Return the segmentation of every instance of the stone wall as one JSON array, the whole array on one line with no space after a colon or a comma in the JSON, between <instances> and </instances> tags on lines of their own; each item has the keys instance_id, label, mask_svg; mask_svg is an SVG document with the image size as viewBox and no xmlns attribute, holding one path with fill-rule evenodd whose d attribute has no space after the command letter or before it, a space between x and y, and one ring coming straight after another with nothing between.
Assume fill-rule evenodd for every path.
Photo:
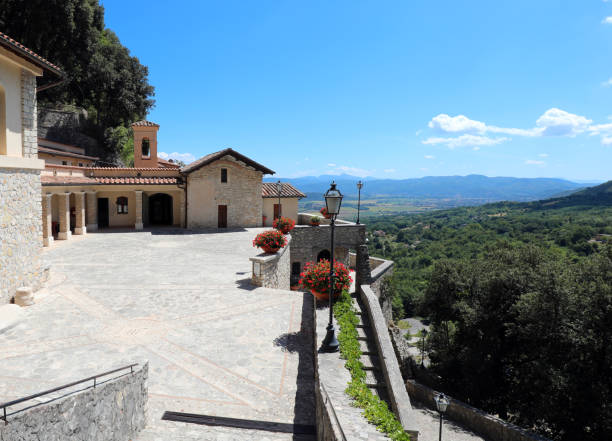
<instances>
[{"instance_id":1,"label":"stone wall","mask_svg":"<svg viewBox=\"0 0 612 441\"><path fill-rule=\"evenodd\" d=\"M228 227L257 227L262 225L262 173L230 156L227 156L188 174L188 228L216 228L218 224L218 205L227 205L227 219ZM220 177L222 168L226 168L228 172L228 183L222 183Z\"/></svg>"},{"instance_id":2,"label":"stone wall","mask_svg":"<svg viewBox=\"0 0 612 441\"><path fill-rule=\"evenodd\" d=\"M250 260L252 263L252 284L263 287L288 290L290 289L290 263L291 245L292 237L287 234L287 245L276 253L272 254L261 253L257 256L251 257Z\"/></svg>"},{"instance_id":3,"label":"stone wall","mask_svg":"<svg viewBox=\"0 0 612 441\"><path fill-rule=\"evenodd\" d=\"M36 77L26 70L22 69L21 74L21 93L22 115L22 147L23 157L30 158L38 158L38 142L37 119Z\"/></svg>"},{"instance_id":4,"label":"stone wall","mask_svg":"<svg viewBox=\"0 0 612 441\"><path fill-rule=\"evenodd\" d=\"M506 422L458 400L453 399L449 397L450 403L447 408L446 414L449 418L460 423L473 431L486 438L497 441L551 441L545 438L527 431L519 427ZM439 393L430 388L411 380L406 380L406 388L411 398L420 402L435 410L434 396Z\"/></svg>"},{"instance_id":5,"label":"stone wall","mask_svg":"<svg viewBox=\"0 0 612 441\"><path fill-rule=\"evenodd\" d=\"M40 171L31 169L0 168L0 304L8 302L13 296L17 288L24 286L31 286L34 290L38 289L44 280L45 272L41 259L42 247L42 213Z\"/></svg>"},{"instance_id":6,"label":"stone wall","mask_svg":"<svg viewBox=\"0 0 612 441\"><path fill-rule=\"evenodd\" d=\"M146 413L148 364L139 370L105 382L99 382L96 387L90 387L86 390L71 394L63 398L39 405L7 417L8 424L0 423L0 439L5 440L36 441L53 441L57 440L76 441L126 441L134 439L136 434L146 425Z\"/></svg>"}]
</instances>

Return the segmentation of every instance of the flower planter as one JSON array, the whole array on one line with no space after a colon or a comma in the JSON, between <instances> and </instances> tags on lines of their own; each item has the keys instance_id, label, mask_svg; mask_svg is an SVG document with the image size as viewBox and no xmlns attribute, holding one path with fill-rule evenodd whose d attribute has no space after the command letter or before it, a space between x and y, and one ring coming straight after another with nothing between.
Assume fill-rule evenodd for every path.
<instances>
[{"instance_id":1,"label":"flower planter","mask_svg":"<svg viewBox=\"0 0 612 441\"><path fill-rule=\"evenodd\" d=\"M320 222L314 223L311 222L309 225L313 227L317 227L320 226Z\"/></svg>"},{"instance_id":2,"label":"flower planter","mask_svg":"<svg viewBox=\"0 0 612 441\"><path fill-rule=\"evenodd\" d=\"M329 300L329 292L327 291L323 293L311 289L310 292L314 295L317 300ZM335 292L334 295L334 299L337 299L341 293L342 292Z\"/></svg>"},{"instance_id":3,"label":"flower planter","mask_svg":"<svg viewBox=\"0 0 612 441\"><path fill-rule=\"evenodd\" d=\"M275 248L266 246L262 246L261 248L265 253L272 254L278 252L280 248Z\"/></svg>"}]
</instances>

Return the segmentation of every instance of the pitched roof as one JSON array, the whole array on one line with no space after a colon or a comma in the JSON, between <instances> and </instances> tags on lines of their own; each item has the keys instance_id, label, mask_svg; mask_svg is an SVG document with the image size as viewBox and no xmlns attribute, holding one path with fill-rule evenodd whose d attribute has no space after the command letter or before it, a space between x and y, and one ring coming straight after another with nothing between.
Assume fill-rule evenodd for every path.
<instances>
[{"instance_id":1,"label":"pitched roof","mask_svg":"<svg viewBox=\"0 0 612 441\"><path fill-rule=\"evenodd\" d=\"M141 121L137 121L131 124L131 126L146 127L160 127L159 124L154 123L146 120L139 120Z\"/></svg>"},{"instance_id":2,"label":"pitched roof","mask_svg":"<svg viewBox=\"0 0 612 441\"><path fill-rule=\"evenodd\" d=\"M33 64L54 74L59 77L64 77L64 73L60 68L34 52L2 32L0 32L0 46L1 46Z\"/></svg>"},{"instance_id":3,"label":"pitched roof","mask_svg":"<svg viewBox=\"0 0 612 441\"><path fill-rule=\"evenodd\" d=\"M281 198L303 198L307 196L292 185L288 183L282 183ZM278 192L276 188L276 183L262 183L262 198L278 198Z\"/></svg>"},{"instance_id":4,"label":"pitched roof","mask_svg":"<svg viewBox=\"0 0 612 441\"><path fill-rule=\"evenodd\" d=\"M158 161L158 165L161 165L162 168L180 168L180 165L177 164L173 162L158 158L157 161Z\"/></svg>"},{"instance_id":5,"label":"pitched roof","mask_svg":"<svg viewBox=\"0 0 612 441\"><path fill-rule=\"evenodd\" d=\"M42 153L61 156L71 157L95 161L101 159L98 157L94 157L75 153L57 149L46 147L39 145L37 150Z\"/></svg>"},{"instance_id":6,"label":"pitched roof","mask_svg":"<svg viewBox=\"0 0 612 441\"><path fill-rule=\"evenodd\" d=\"M189 164L181 169L181 172L186 173L190 173L227 155L231 156L240 161L260 171L265 174L274 174L274 171L264 166L241 154L230 148L229 148L213 153L207 155Z\"/></svg>"}]
</instances>

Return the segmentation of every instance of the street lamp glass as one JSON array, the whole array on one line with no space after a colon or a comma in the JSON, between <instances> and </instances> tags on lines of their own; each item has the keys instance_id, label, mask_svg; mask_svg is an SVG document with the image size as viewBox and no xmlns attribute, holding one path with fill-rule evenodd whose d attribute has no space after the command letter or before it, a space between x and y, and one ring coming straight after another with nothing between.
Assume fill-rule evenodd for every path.
<instances>
[{"instance_id":1,"label":"street lamp glass","mask_svg":"<svg viewBox=\"0 0 612 441\"><path fill-rule=\"evenodd\" d=\"M442 393L438 395L434 397L434 399L436 403L437 410L443 414L446 410L449 403L449 401L447 397Z\"/></svg>"},{"instance_id":2,"label":"street lamp glass","mask_svg":"<svg viewBox=\"0 0 612 441\"><path fill-rule=\"evenodd\" d=\"M325 193L326 206L328 214L332 215L336 215L339 213L343 196L337 188L336 190L336 183L332 182L330 189Z\"/></svg>"},{"instance_id":3,"label":"street lamp glass","mask_svg":"<svg viewBox=\"0 0 612 441\"><path fill-rule=\"evenodd\" d=\"M357 184L357 188L360 190L362 189L363 185L363 184L360 180Z\"/></svg>"},{"instance_id":4,"label":"street lamp glass","mask_svg":"<svg viewBox=\"0 0 612 441\"><path fill-rule=\"evenodd\" d=\"M279 194L282 193L282 188L283 184L279 180L276 185L277 191Z\"/></svg>"}]
</instances>

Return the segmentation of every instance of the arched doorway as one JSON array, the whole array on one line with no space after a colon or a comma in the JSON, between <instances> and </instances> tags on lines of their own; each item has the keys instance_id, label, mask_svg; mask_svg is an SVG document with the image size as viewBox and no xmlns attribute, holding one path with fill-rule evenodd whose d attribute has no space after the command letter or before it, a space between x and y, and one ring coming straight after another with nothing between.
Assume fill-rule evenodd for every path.
<instances>
[{"instance_id":1,"label":"arched doorway","mask_svg":"<svg viewBox=\"0 0 612 441\"><path fill-rule=\"evenodd\" d=\"M323 250L317 254L317 262L324 260L330 261L331 255L329 250Z\"/></svg>"},{"instance_id":2,"label":"arched doorway","mask_svg":"<svg viewBox=\"0 0 612 441\"><path fill-rule=\"evenodd\" d=\"M173 201L171 195L160 193L152 195L148 198L149 213L149 221L151 225L172 225L173 221Z\"/></svg>"}]
</instances>

